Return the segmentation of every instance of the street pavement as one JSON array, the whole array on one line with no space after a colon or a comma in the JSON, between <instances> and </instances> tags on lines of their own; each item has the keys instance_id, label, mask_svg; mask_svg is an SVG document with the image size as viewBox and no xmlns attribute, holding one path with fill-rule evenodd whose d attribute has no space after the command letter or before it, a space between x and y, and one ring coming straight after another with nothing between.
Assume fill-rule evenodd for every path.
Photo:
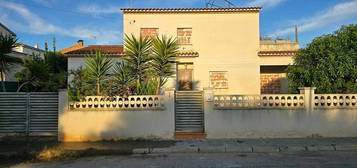
<instances>
[{"instance_id":1,"label":"street pavement","mask_svg":"<svg viewBox=\"0 0 357 168\"><path fill-rule=\"evenodd\" d=\"M24 163L12 166L9 167L14 168L69 168L73 167L80 168L159 168L357 168L357 152L347 151L314 151L305 151L303 152L295 152L289 153L285 152L275 153L179 153L157 154L135 154L131 156L115 156L97 157L85 158L76 160L46 163Z\"/></svg>"},{"instance_id":2,"label":"street pavement","mask_svg":"<svg viewBox=\"0 0 357 168\"><path fill-rule=\"evenodd\" d=\"M111 168L178 168L258 168L294 168L305 167L312 168L316 167L336 168L340 167L347 168L357 168L357 138L332 138L311 137L307 138L259 139L227 139L160 141L115 141L72 143L59 143L51 141L34 141L28 142L0 141L0 155L17 153L25 148L30 151L34 150L40 151L44 148L60 148L64 150L77 151L92 149L109 154L124 149L132 152L134 154L123 156L106 156L86 157L75 160L71 160L52 162L45 162L33 163L17 161L6 163L0 163L0 167L21 168L32 168L36 167L45 168L65 168L69 167L90 168L96 168L100 167Z\"/></svg>"}]
</instances>

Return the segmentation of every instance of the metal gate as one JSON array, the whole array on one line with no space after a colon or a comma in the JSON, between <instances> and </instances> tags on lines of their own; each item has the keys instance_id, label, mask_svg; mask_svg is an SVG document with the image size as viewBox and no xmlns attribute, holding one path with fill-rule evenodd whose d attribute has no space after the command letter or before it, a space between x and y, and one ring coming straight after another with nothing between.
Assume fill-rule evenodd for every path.
<instances>
[{"instance_id":1,"label":"metal gate","mask_svg":"<svg viewBox=\"0 0 357 168\"><path fill-rule=\"evenodd\" d=\"M58 131L58 92L40 92L22 93L5 92L0 94L0 136L56 136Z\"/></svg>"},{"instance_id":2,"label":"metal gate","mask_svg":"<svg viewBox=\"0 0 357 168\"><path fill-rule=\"evenodd\" d=\"M175 128L176 132L204 132L204 123L203 102L203 93L200 91L178 91L176 92L175 113Z\"/></svg>"}]
</instances>

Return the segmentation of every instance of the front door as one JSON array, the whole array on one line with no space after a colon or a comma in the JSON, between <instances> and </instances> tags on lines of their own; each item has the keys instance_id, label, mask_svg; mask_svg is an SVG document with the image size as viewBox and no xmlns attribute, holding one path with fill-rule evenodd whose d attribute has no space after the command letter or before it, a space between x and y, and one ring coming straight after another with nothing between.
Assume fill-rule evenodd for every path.
<instances>
[{"instance_id":1,"label":"front door","mask_svg":"<svg viewBox=\"0 0 357 168\"><path fill-rule=\"evenodd\" d=\"M192 74L193 72L192 64L178 64L177 68L178 70L178 90L183 91L191 91L193 88L192 84L193 76Z\"/></svg>"}]
</instances>

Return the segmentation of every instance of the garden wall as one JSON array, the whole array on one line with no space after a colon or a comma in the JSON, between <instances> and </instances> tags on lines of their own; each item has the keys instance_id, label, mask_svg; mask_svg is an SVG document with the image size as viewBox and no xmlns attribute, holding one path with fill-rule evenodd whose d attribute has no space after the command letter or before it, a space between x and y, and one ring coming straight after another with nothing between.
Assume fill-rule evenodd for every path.
<instances>
[{"instance_id":1,"label":"garden wall","mask_svg":"<svg viewBox=\"0 0 357 168\"><path fill-rule=\"evenodd\" d=\"M212 106L213 103L206 103L205 114L205 130L208 138L282 138L305 137L313 136L332 137L357 137L357 109L319 109L309 112L304 109L270 109L222 110L215 110Z\"/></svg>"},{"instance_id":2,"label":"garden wall","mask_svg":"<svg viewBox=\"0 0 357 168\"><path fill-rule=\"evenodd\" d=\"M242 95L213 95L212 91L206 90L205 93L206 97L205 106L205 131L208 138L281 138L304 137L314 136L329 137L357 137L357 94L314 94L314 88L306 88L301 88L301 94Z\"/></svg>"},{"instance_id":3,"label":"garden wall","mask_svg":"<svg viewBox=\"0 0 357 168\"><path fill-rule=\"evenodd\" d=\"M162 102L164 108L158 109L152 109L128 108L116 110L108 108L108 110L71 109L67 103L67 95L66 91L60 91L59 132L59 141L90 141L107 140L130 139L173 139L174 133L174 95L173 91L166 91L165 96Z\"/></svg>"}]
</instances>

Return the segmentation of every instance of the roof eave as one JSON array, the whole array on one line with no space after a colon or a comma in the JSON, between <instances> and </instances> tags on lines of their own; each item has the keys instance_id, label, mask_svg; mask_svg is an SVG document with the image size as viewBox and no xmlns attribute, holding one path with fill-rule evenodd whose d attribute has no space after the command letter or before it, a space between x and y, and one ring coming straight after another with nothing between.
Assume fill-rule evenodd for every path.
<instances>
[{"instance_id":1,"label":"roof eave","mask_svg":"<svg viewBox=\"0 0 357 168\"><path fill-rule=\"evenodd\" d=\"M241 7L237 8L123 8L119 9L125 14L126 13L199 13L218 12L260 12L262 9L262 7Z\"/></svg>"}]
</instances>

